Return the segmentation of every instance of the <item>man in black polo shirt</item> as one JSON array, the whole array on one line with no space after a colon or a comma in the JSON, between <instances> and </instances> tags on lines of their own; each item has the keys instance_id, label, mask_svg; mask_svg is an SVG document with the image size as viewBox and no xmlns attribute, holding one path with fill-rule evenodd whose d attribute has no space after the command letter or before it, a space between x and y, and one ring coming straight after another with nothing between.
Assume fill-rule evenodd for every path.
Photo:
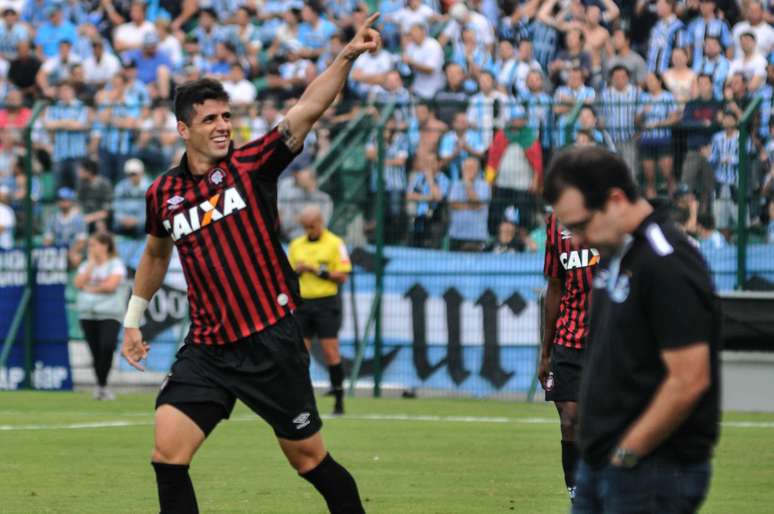
<instances>
[{"instance_id":1,"label":"man in black polo shirt","mask_svg":"<svg viewBox=\"0 0 774 514\"><path fill-rule=\"evenodd\" d=\"M572 232L578 244L593 246L605 257L594 279L589 350L580 389L578 445L581 454L573 513L695 513L706 494L710 476L710 457L718 436L719 406L718 355L720 315L708 268L700 254L664 212L657 211L641 197L623 160L599 147L573 147L556 155L547 174L545 196L563 225Z\"/></svg>"}]
</instances>

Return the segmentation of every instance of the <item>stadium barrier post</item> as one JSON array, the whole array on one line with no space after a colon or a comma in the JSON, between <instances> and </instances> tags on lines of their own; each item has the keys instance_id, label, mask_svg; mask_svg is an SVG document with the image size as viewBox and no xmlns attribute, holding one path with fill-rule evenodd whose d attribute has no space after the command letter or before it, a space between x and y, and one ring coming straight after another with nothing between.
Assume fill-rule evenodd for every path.
<instances>
[{"instance_id":1,"label":"stadium barrier post","mask_svg":"<svg viewBox=\"0 0 774 514\"><path fill-rule=\"evenodd\" d=\"M567 114L567 122L563 129L565 131L564 136L564 146L568 146L573 144L573 137L576 126L576 123L581 110L585 104L584 100L579 100Z\"/></svg>"},{"instance_id":2,"label":"stadium barrier post","mask_svg":"<svg viewBox=\"0 0 774 514\"><path fill-rule=\"evenodd\" d=\"M748 148L751 135L750 124L762 101L761 97L756 97L745 110L739 122L739 143L738 147L739 155L737 199L738 204L737 235L737 272L736 289L743 289L746 279L747 269L746 262L748 235L747 217L748 211L748 198L749 160Z\"/></svg>"}]
</instances>

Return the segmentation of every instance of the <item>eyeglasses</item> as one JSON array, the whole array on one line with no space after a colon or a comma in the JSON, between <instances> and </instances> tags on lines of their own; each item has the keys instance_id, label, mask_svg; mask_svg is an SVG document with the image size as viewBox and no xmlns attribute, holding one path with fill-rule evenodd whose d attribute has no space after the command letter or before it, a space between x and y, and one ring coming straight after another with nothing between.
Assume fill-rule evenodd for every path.
<instances>
[{"instance_id":1,"label":"eyeglasses","mask_svg":"<svg viewBox=\"0 0 774 514\"><path fill-rule=\"evenodd\" d=\"M582 233L593 219L597 211L593 211L582 219L576 222L570 223L563 223L564 228L574 234L578 234Z\"/></svg>"}]
</instances>

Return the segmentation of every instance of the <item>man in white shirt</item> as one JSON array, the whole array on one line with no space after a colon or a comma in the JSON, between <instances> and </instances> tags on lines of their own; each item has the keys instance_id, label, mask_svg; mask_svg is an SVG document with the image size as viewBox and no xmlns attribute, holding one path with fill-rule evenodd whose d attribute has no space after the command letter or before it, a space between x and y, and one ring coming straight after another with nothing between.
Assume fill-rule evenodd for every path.
<instances>
[{"instance_id":1,"label":"man in white shirt","mask_svg":"<svg viewBox=\"0 0 774 514\"><path fill-rule=\"evenodd\" d=\"M476 34L476 41L478 45L485 47L488 51L492 52L495 41L494 30L488 19L483 15L466 7L464 3L460 2L452 6L449 12L451 19L439 37L439 42L443 48L448 42L457 43L461 43L462 29L468 29L473 30Z\"/></svg>"},{"instance_id":2,"label":"man in white shirt","mask_svg":"<svg viewBox=\"0 0 774 514\"><path fill-rule=\"evenodd\" d=\"M133 1L130 10L130 22L119 25L114 32L114 45L116 52L120 53L129 50L141 47L145 34L151 32L155 33L155 29L152 23L146 20L145 15L145 3L142 1Z\"/></svg>"},{"instance_id":3,"label":"man in white shirt","mask_svg":"<svg viewBox=\"0 0 774 514\"><path fill-rule=\"evenodd\" d=\"M0 185L0 249L11 249L14 245L14 240L15 216L13 210L9 205L11 196L9 187L5 185Z\"/></svg>"},{"instance_id":4,"label":"man in white shirt","mask_svg":"<svg viewBox=\"0 0 774 514\"><path fill-rule=\"evenodd\" d=\"M412 26L409 35L409 41L403 55L403 63L410 67L414 75L411 91L417 96L423 99L432 99L437 91L444 87L444 76L443 72L444 56L442 48L438 41L431 37L427 36L427 26L419 23Z\"/></svg>"},{"instance_id":5,"label":"man in white shirt","mask_svg":"<svg viewBox=\"0 0 774 514\"><path fill-rule=\"evenodd\" d=\"M228 94L233 105L239 105L252 104L256 99L257 93L255 85L249 81L245 79L244 70L240 63L233 63L227 80L223 81L223 86Z\"/></svg>"},{"instance_id":6,"label":"man in white shirt","mask_svg":"<svg viewBox=\"0 0 774 514\"><path fill-rule=\"evenodd\" d=\"M751 30L740 35L740 46L743 52L738 57L731 62L728 75L732 76L737 73L742 73L748 81L748 87L750 92L755 91L765 82L767 62L765 58L757 49L755 34Z\"/></svg>"},{"instance_id":7,"label":"man in white shirt","mask_svg":"<svg viewBox=\"0 0 774 514\"><path fill-rule=\"evenodd\" d=\"M774 46L774 29L764 19L764 11L760 2L750 2L747 8L747 16L745 21L738 22L734 27L732 33L735 44L735 55L738 57L742 55L742 50L740 44L741 35L747 32L752 32L755 36L758 52L767 56Z\"/></svg>"},{"instance_id":8,"label":"man in white shirt","mask_svg":"<svg viewBox=\"0 0 774 514\"><path fill-rule=\"evenodd\" d=\"M387 73L394 68L394 57L387 51L380 48L378 50L361 54L353 64L352 71L350 75L350 88L360 96L364 98L378 89L379 86L384 83Z\"/></svg>"},{"instance_id":9,"label":"man in white shirt","mask_svg":"<svg viewBox=\"0 0 774 514\"><path fill-rule=\"evenodd\" d=\"M86 83L100 88L106 84L115 75L121 70L121 63L117 57L104 49L104 45L101 37L97 36L91 41L92 49L92 55L83 62L83 70Z\"/></svg>"},{"instance_id":10,"label":"man in white shirt","mask_svg":"<svg viewBox=\"0 0 774 514\"><path fill-rule=\"evenodd\" d=\"M391 14L385 16L385 21L399 24L402 34L408 34L412 26L418 23L430 26L431 22L440 15L429 6L424 4L421 0L408 0L407 5Z\"/></svg>"}]
</instances>

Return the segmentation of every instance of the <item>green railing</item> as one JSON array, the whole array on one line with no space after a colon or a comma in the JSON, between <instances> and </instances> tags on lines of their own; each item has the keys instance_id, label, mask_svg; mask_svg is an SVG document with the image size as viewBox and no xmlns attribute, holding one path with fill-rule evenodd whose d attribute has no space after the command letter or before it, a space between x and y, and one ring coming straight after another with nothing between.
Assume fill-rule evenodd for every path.
<instances>
[{"instance_id":1,"label":"green railing","mask_svg":"<svg viewBox=\"0 0 774 514\"><path fill-rule=\"evenodd\" d=\"M748 147L748 142L751 136L750 129L754 117L762 102L762 98L756 97L746 108L739 121L739 142L738 191L737 248L737 289L742 289L746 281L747 269L747 249L749 229L747 221L748 213L749 156Z\"/></svg>"}]
</instances>

